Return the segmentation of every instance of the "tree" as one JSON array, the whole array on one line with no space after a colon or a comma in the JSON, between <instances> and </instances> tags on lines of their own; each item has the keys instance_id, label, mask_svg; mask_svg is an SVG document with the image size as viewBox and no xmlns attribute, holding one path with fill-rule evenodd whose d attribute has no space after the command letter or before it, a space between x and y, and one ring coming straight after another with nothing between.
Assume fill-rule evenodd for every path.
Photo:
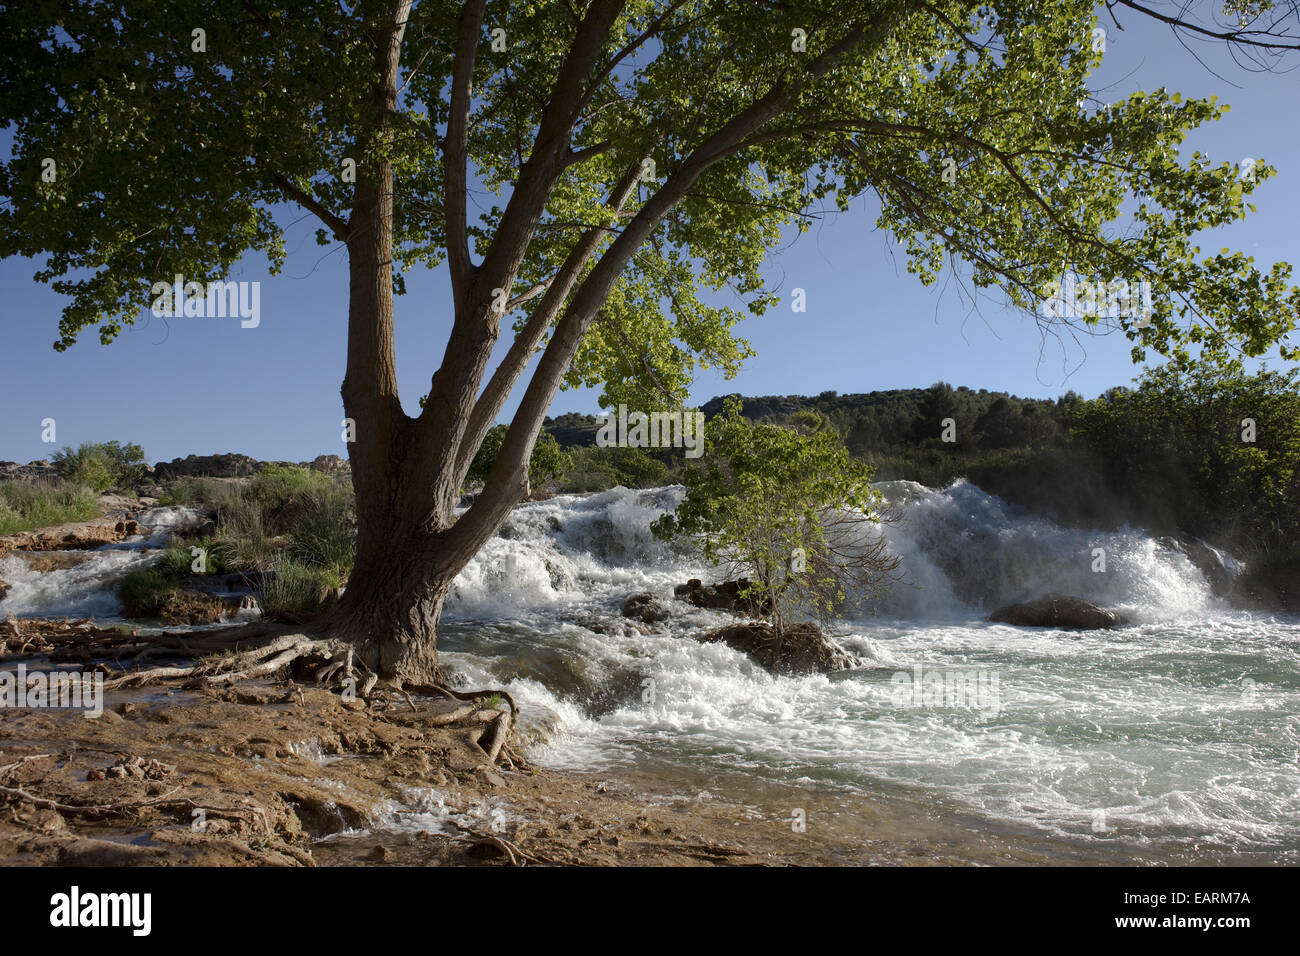
<instances>
[{"instance_id":1,"label":"tree","mask_svg":"<svg viewBox=\"0 0 1300 956\"><path fill-rule=\"evenodd\" d=\"M707 304L703 291L730 288L757 314L778 301L760 274L765 252L790 224L805 231L827 199L843 208L867 190L881 197L880 225L896 235L922 281L934 282L946 255L969 264L976 287L1001 286L1015 305L1032 311L1065 266L1085 276L1148 278L1158 291L1150 323L1121 314L1089 314L1079 323L1120 329L1138 354L1284 350L1300 303L1284 263L1262 273L1241 253L1200 258L1192 235L1245 216L1248 195L1275 170L1176 161L1174 150L1189 129L1219 117L1222 106L1157 90L1093 109L1086 80L1097 64L1095 0L818 0L757 5L726 0L464 0L271 0L167 2L0 2L0 123L14 128L13 155L0 172L0 255L47 256L36 276L67 296L56 349L92 327L106 344L156 298L154 283L218 281L249 250L264 252L278 271L286 252L274 206L292 201L320 219L319 242L346 246L350 284L343 406L356 431L349 450L358 505L357 563L344 598L313 626L317 633L353 642L360 659L383 676L417 682L437 676L436 626L451 583L529 489L527 462L547 409L560 386L603 384L605 401L648 409L679 404L697 364L733 372L749 348L732 334L741 311ZM404 289L402 270L445 262L451 279L451 331L422 412L407 415L396 388L393 296ZM1240 6L1249 30L1164 17L1169 23L1262 55L1296 50L1296 40L1267 24L1268 1ZM482 442L517 385L523 392L481 496L457 518L458 492ZM471 223L466 209L471 174L502 199ZM511 344L489 376L495 344L513 329ZM1068 316L1038 316L1050 329L1074 322ZM1122 11L1164 15L1124 0Z\"/></svg>"},{"instance_id":2,"label":"tree","mask_svg":"<svg viewBox=\"0 0 1300 956\"><path fill-rule=\"evenodd\" d=\"M1146 371L1136 389L1113 389L1097 400L1079 403L1071 413L1074 434L1098 452L1114 488L1139 506L1139 513L1164 516L1173 527L1228 543L1253 557L1294 541L1300 532L1300 391L1297 370L1246 372L1238 361L1215 367L1199 366L1186 371L1167 366Z\"/></svg>"},{"instance_id":3,"label":"tree","mask_svg":"<svg viewBox=\"0 0 1300 956\"><path fill-rule=\"evenodd\" d=\"M657 538L686 537L712 563L723 566L728 576L742 574L751 581L744 596L756 606L769 608L776 639L773 660L778 660L787 623L799 612L828 617L849 602L864 601L885 588L898 564L877 526L884 517L880 495L871 488L872 468L851 457L830 426L809 431L747 420L737 399L729 399L723 413L708 423L708 459L685 469L681 480L688 492L679 507L651 525Z\"/></svg>"},{"instance_id":4,"label":"tree","mask_svg":"<svg viewBox=\"0 0 1300 956\"><path fill-rule=\"evenodd\" d=\"M570 456L560 447L553 435L543 432L539 436L532 450L529 463L529 481L531 487L538 488L565 473L571 465ZM486 483L509 428L504 425L498 425L488 432L466 474L467 482Z\"/></svg>"}]
</instances>

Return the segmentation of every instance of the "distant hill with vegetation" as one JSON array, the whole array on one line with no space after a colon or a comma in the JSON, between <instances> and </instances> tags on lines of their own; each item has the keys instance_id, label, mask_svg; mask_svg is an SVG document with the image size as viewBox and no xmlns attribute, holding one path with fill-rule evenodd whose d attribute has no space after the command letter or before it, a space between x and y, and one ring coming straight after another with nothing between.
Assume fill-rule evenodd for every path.
<instances>
[{"instance_id":1,"label":"distant hill with vegetation","mask_svg":"<svg viewBox=\"0 0 1300 956\"><path fill-rule=\"evenodd\" d=\"M964 477L987 491L1061 523L1081 527L1114 528L1129 523L1157 535L1190 534L1254 559L1263 572L1273 565L1271 587L1299 597L1300 539L1300 396L1294 372L1245 374L1238 366L1179 374L1164 368L1149 372L1135 388L1118 387L1088 401L1071 391L1056 399L1033 399L939 382L929 387L842 394L830 390L815 396L741 396L743 412L748 419L804 428L830 425L853 455L874 466L877 480L907 479L938 488ZM597 417L570 413L546 420L544 428L575 460L561 491L593 490L611 479L623 484L646 486L666 482L686 463L681 450L596 449ZM721 411L723 395L701 406L708 419Z\"/></svg>"}]
</instances>

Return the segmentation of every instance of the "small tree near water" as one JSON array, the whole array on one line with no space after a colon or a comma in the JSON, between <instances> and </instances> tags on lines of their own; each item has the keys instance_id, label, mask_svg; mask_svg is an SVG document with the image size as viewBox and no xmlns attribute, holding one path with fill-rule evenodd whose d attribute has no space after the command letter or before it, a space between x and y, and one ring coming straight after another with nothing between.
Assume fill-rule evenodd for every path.
<instances>
[{"instance_id":1,"label":"small tree near water","mask_svg":"<svg viewBox=\"0 0 1300 956\"><path fill-rule=\"evenodd\" d=\"M774 660L778 660L784 635L791 621L800 614L825 618L881 593L893 579L899 560L890 554L879 524L888 518L880 494L871 487L872 468L850 456L832 429L797 431L773 424L753 423L743 417L739 401L732 399L708 425L706 452L701 462L687 468L681 477L688 493L676 510L653 523L657 538L687 537L708 560L724 568L728 576L740 574L750 581L744 594L755 607L767 607L775 635Z\"/></svg>"}]
</instances>

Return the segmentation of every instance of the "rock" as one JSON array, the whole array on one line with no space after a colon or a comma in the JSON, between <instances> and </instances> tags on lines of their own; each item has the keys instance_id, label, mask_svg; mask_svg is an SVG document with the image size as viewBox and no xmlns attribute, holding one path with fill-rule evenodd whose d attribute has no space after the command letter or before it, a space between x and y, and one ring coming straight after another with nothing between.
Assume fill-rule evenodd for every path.
<instances>
[{"instance_id":1,"label":"rock","mask_svg":"<svg viewBox=\"0 0 1300 956\"><path fill-rule=\"evenodd\" d=\"M486 766L482 766L476 769L485 783L494 788L503 788L507 787L507 783L503 777L491 768Z\"/></svg>"},{"instance_id":2,"label":"rock","mask_svg":"<svg viewBox=\"0 0 1300 956\"><path fill-rule=\"evenodd\" d=\"M25 465L4 461L0 462L0 480L9 481L21 481L31 483L56 483L62 479L49 460L37 460Z\"/></svg>"},{"instance_id":3,"label":"rock","mask_svg":"<svg viewBox=\"0 0 1300 956\"><path fill-rule=\"evenodd\" d=\"M1233 577L1224 566L1218 554L1208 545L1199 539L1186 534L1181 534L1176 537L1169 536L1158 538L1157 543L1170 550L1183 554L1198 569L1216 597L1227 597L1234 589Z\"/></svg>"},{"instance_id":4,"label":"rock","mask_svg":"<svg viewBox=\"0 0 1300 956\"><path fill-rule=\"evenodd\" d=\"M677 598L684 600L696 607L726 611L738 614L760 616L766 616L770 609L769 601L743 596L742 592L751 586L751 582L744 577L735 581L723 582L705 587L699 579L691 579L685 584L674 587L674 593Z\"/></svg>"},{"instance_id":5,"label":"rock","mask_svg":"<svg viewBox=\"0 0 1300 956\"><path fill-rule=\"evenodd\" d=\"M749 655L770 671L781 674L803 674L844 670L857 666L858 660L825 635L817 624L810 621L787 626L775 664L773 659L776 648L775 628L767 622L745 622L730 625L700 634L696 638L702 643L722 642Z\"/></svg>"},{"instance_id":6,"label":"rock","mask_svg":"<svg viewBox=\"0 0 1300 956\"><path fill-rule=\"evenodd\" d=\"M1055 594L1050 594L1042 598L1026 603L1010 605L994 611L988 619L992 622L1031 627L1047 627L1082 630L1115 628L1129 624L1128 620L1115 612L1105 609L1079 598Z\"/></svg>"},{"instance_id":7,"label":"rock","mask_svg":"<svg viewBox=\"0 0 1300 956\"><path fill-rule=\"evenodd\" d=\"M123 609L125 617L144 620L156 620L173 625L191 625L214 624L238 612L242 604L242 595L222 595L209 592L205 583L196 588L182 586L164 591L145 594L136 599L127 599L134 596L119 595L123 600Z\"/></svg>"},{"instance_id":8,"label":"rock","mask_svg":"<svg viewBox=\"0 0 1300 956\"><path fill-rule=\"evenodd\" d=\"M322 455L309 462L302 462L299 466L334 476L347 476L351 474L350 464L347 460L336 455Z\"/></svg>"},{"instance_id":9,"label":"rock","mask_svg":"<svg viewBox=\"0 0 1300 956\"><path fill-rule=\"evenodd\" d=\"M623 606L622 613L624 617L639 620L647 624L652 624L665 620L669 617L669 612L653 595L647 592L642 592L629 597Z\"/></svg>"},{"instance_id":10,"label":"rock","mask_svg":"<svg viewBox=\"0 0 1300 956\"><path fill-rule=\"evenodd\" d=\"M155 846L142 846L105 840L80 838L69 844L61 845L57 851L56 864L62 866L89 867L112 867L134 865L158 865L166 859L165 850Z\"/></svg>"},{"instance_id":11,"label":"rock","mask_svg":"<svg viewBox=\"0 0 1300 956\"><path fill-rule=\"evenodd\" d=\"M160 481L168 481L183 477L216 477L227 478L251 476L257 472L259 465L257 460L242 454L229 453L207 456L188 455L183 459L178 458L168 462L161 462L154 466L155 480Z\"/></svg>"},{"instance_id":12,"label":"rock","mask_svg":"<svg viewBox=\"0 0 1300 956\"><path fill-rule=\"evenodd\" d=\"M91 555L87 553L75 552L34 552L18 551L11 556L22 560L30 570L42 574L60 570L65 570L81 565L90 559Z\"/></svg>"},{"instance_id":13,"label":"rock","mask_svg":"<svg viewBox=\"0 0 1300 956\"><path fill-rule=\"evenodd\" d=\"M138 533L138 524L114 517L108 517L82 522L74 522L48 528L26 531L0 537L0 556L12 550L46 551L85 550L120 541L129 534ZM128 524L137 530L127 532Z\"/></svg>"},{"instance_id":14,"label":"rock","mask_svg":"<svg viewBox=\"0 0 1300 956\"><path fill-rule=\"evenodd\" d=\"M12 587L2 579L0 579L0 600L3 600L5 596Z\"/></svg>"},{"instance_id":15,"label":"rock","mask_svg":"<svg viewBox=\"0 0 1300 956\"><path fill-rule=\"evenodd\" d=\"M135 536L139 534L139 523L135 520L119 519L114 526L114 532L123 537Z\"/></svg>"}]
</instances>

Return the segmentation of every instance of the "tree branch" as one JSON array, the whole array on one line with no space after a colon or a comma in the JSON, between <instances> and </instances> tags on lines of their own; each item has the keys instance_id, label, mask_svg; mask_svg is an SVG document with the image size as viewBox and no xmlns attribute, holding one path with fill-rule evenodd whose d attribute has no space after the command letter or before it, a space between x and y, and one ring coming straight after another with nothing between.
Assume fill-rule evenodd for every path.
<instances>
[{"instance_id":1,"label":"tree branch","mask_svg":"<svg viewBox=\"0 0 1300 956\"><path fill-rule=\"evenodd\" d=\"M312 213L331 229L335 237L346 243L350 234L348 225L343 219L332 212L311 194L295 185L286 177L277 173L272 180L285 194Z\"/></svg>"},{"instance_id":2,"label":"tree branch","mask_svg":"<svg viewBox=\"0 0 1300 956\"><path fill-rule=\"evenodd\" d=\"M475 405L458 453L457 471L461 482L491 425L530 360L540 346L541 342L601 239L611 231L608 227L591 227L581 236L554 277L546 284L545 297L516 337L507 354L501 361ZM641 166L639 161L631 164L606 201L606 207L619 213L633 193L640 178Z\"/></svg>"},{"instance_id":3,"label":"tree branch","mask_svg":"<svg viewBox=\"0 0 1300 956\"><path fill-rule=\"evenodd\" d=\"M1208 28L1188 21L1180 16L1172 16L1162 13L1134 0L1112 0L1112 2L1121 5L1178 29L1182 29L1215 40L1268 50L1300 50L1300 41L1284 34L1275 34L1270 31L1246 30L1224 30ZM1293 42L1284 43L1275 41L1284 38ZM1275 40L1256 39L1258 37L1274 37Z\"/></svg>"},{"instance_id":4,"label":"tree branch","mask_svg":"<svg viewBox=\"0 0 1300 956\"><path fill-rule=\"evenodd\" d=\"M806 85L830 72L848 52L867 42L877 43L884 39L892 22L915 6L914 0L907 0L881 12L874 23L856 25L793 79L780 79L760 98L725 123L695 149L648 200L602 256L575 293L553 333L513 419L485 485L484 492L448 532L459 546L477 548L491 536L527 486L528 463L540 424L586 332L623 269L656 226L710 167L741 149L748 138L789 107Z\"/></svg>"},{"instance_id":5,"label":"tree branch","mask_svg":"<svg viewBox=\"0 0 1300 956\"><path fill-rule=\"evenodd\" d=\"M465 5L460 25L452 77L448 124L444 147L445 207L447 256L454 299L458 306L464 299L472 272L467 235L467 142L471 107L472 75L487 0L470 0Z\"/></svg>"}]
</instances>

